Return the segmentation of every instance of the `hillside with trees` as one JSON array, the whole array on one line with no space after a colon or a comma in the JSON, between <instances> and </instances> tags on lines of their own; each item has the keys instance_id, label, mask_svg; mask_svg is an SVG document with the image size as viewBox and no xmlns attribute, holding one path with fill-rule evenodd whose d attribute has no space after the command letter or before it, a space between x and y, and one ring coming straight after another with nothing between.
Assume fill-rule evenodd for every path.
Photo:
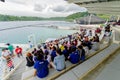
<instances>
[{"instance_id":1,"label":"hillside with trees","mask_svg":"<svg viewBox=\"0 0 120 80\"><path fill-rule=\"evenodd\" d=\"M56 21L54 20L65 21L74 21L76 19L80 19L80 18L88 16L90 13L86 12L77 12L79 13L75 13L70 15L66 17L53 17L47 18L39 17L35 17L21 16L17 16L5 15L1 15L0 13L0 21L34 21L47 20L51 20ZM108 21L111 15L101 14L92 14L106 20L108 19Z\"/></svg>"},{"instance_id":2,"label":"hillside with trees","mask_svg":"<svg viewBox=\"0 0 120 80\"><path fill-rule=\"evenodd\" d=\"M82 17L84 17L90 14L87 12L77 12L79 13L75 13L70 15L66 17L66 20L71 21L75 20L73 19L78 19Z\"/></svg>"},{"instance_id":3,"label":"hillside with trees","mask_svg":"<svg viewBox=\"0 0 120 80\"><path fill-rule=\"evenodd\" d=\"M76 19L81 19L79 18L85 17L91 14L87 12L77 12L79 13L75 13L68 16L65 18L69 21L72 21ZM104 14L92 14L102 19L107 20L108 19L109 20L111 16L112 15Z\"/></svg>"},{"instance_id":4,"label":"hillside with trees","mask_svg":"<svg viewBox=\"0 0 120 80\"><path fill-rule=\"evenodd\" d=\"M4 15L0 15L0 21L34 21L47 20L60 20L58 21L63 20L61 21L65 20L65 17L53 17L49 18L37 17L32 17L22 16L18 16Z\"/></svg>"},{"instance_id":5,"label":"hillside with trees","mask_svg":"<svg viewBox=\"0 0 120 80\"><path fill-rule=\"evenodd\" d=\"M40 20L44 20L44 18L36 17L32 17L20 16L16 16L4 15L0 15L0 21L31 21Z\"/></svg>"}]
</instances>

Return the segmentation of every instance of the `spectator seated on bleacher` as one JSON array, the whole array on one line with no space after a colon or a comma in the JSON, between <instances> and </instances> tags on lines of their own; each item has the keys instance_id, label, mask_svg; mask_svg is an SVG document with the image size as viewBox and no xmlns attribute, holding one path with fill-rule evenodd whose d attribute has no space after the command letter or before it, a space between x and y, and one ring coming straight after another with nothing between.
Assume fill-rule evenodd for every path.
<instances>
[{"instance_id":1,"label":"spectator seated on bleacher","mask_svg":"<svg viewBox=\"0 0 120 80\"><path fill-rule=\"evenodd\" d=\"M85 36L84 39L83 44L84 42L90 51L91 48L91 44L92 46L91 42L91 40L90 42L88 36Z\"/></svg>"},{"instance_id":2,"label":"spectator seated on bleacher","mask_svg":"<svg viewBox=\"0 0 120 80\"><path fill-rule=\"evenodd\" d=\"M45 60L47 60L50 64L51 58L51 57L48 51L45 51L44 56Z\"/></svg>"},{"instance_id":3,"label":"spectator seated on bleacher","mask_svg":"<svg viewBox=\"0 0 120 80\"><path fill-rule=\"evenodd\" d=\"M92 30L89 30L89 36L90 36L94 35L92 34Z\"/></svg>"},{"instance_id":4,"label":"spectator seated on bleacher","mask_svg":"<svg viewBox=\"0 0 120 80\"><path fill-rule=\"evenodd\" d=\"M62 52L64 54L65 58L65 60L67 60L69 55L68 47L66 45L65 48Z\"/></svg>"},{"instance_id":5,"label":"spectator seated on bleacher","mask_svg":"<svg viewBox=\"0 0 120 80\"><path fill-rule=\"evenodd\" d=\"M76 50L76 48L74 47L70 50L72 50L72 52L68 57L68 58L72 64L75 64L79 62L80 60L80 56Z\"/></svg>"},{"instance_id":6,"label":"spectator seated on bleacher","mask_svg":"<svg viewBox=\"0 0 120 80\"><path fill-rule=\"evenodd\" d=\"M100 34L101 33L101 29L99 28L98 27L95 31L95 33L99 33Z\"/></svg>"},{"instance_id":7,"label":"spectator seated on bleacher","mask_svg":"<svg viewBox=\"0 0 120 80\"><path fill-rule=\"evenodd\" d=\"M110 33L111 32L105 32L104 36L107 37L109 37Z\"/></svg>"},{"instance_id":8,"label":"spectator seated on bleacher","mask_svg":"<svg viewBox=\"0 0 120 80\"><path fill-rule=\"evenodd\" d=\"M104 36L107 37L109 37L111 32L110 28L111 28L110 24L108 24L105 28L105 32Z\"/></svg>"},{"instance_id":9,"label":"spectator seated on bleacher","mask_svg":"<svg viewBox=\"0 0 120 80\"><path fill-rule=\"evenodd\" d=\"M37 77L42 78L46 77L47 76L49 72L48 65L49 64L47 60L44 60L43 55L41 54L37 54L37 60L34 65L34 70L35 68L34 75L35 77L37 74Z\"/></svg>"},{"instance_id":10,"label":"spectator seated on bleacher","mask_svg":"<svg viewBox=\"0 0 120 80\"><path fill-rule=\"evenodd\" d=\"M61 51L63 51L65 49L64 46L64 41L60 46Z\"/></svg>"},{"instance_id":11,"label":"spectator seated on bleacher","mask_svg":"<svg viewBox=\"0 0 120 80\"><path fill-rule=\"evenodd\" d=\"M111 28L110 24L107 24L107 26L105 26L105 32L110 32L110 28Z\"/></svg>"},{"instance_id":12,"label":"spectator seated on bleacher","mask_svg":"<svg viewBox=\"0 0 120 80\"><path fill-rule=\"evenodd\" d=\"M100 46L99 42L96 41L92 41L92 50L96 51L99 50Z\"/></svg>"},{"instance_id":13,"label":"spectator seated on bleacher","mask_svg":"<svg viewBox=\"0 0 120 80\"><path fill-rule=\"evenodd\" d=\"M35 47L34 50L32 52L33 56L36 52L37 54L37 49Z\"/></svg>"},{"instance_id":14,"label":"spectator seated on bleacher","mask_svg":"<svg viewBox=\"0 0 120 80\"><path fill-rule=\"evenodd\" d=\"M79 45L77 50L79 55L80 55L80 60L83 61L85 60L85 51L81 45Z\"/></svg>"},{"instance_id":15,"label":"spectator seated on bleacher","mask_svg":"<svg viewBox=\"0 0 120 80\"><path fill-rule=\"evenodd\" d=\"M52 63L51 61L51 65L58 71L60 71L64 69L65 67L65 58L61 51L61 49L57 49L56 51L56 55L58 55L54 58L54 62Z\"/></svg>"},{"instance_id":16,"label":"spectator seated on bleacher","mask_svg":"<svg viewBox=\"0 0 120 80\"><path fill-rule=\"evenodd\" d=\"M86 43L82 42L81 45L82 45L84 50L85 50L85 56L88 56L90 52L88 46L87 47Z\"/></svg>"},{"instance_id":17,"label":"spectator seated on bleacher","mask_svg":"<svg viewBox=\"0 0 120 80\"><path fill-rule=\"evenodd\" d=\"M96 33L95 35L95 41L98 42L99 42L99 37Z\"/></svg>"},{"instance_id":18,"label":"spectator seated on bleacher","mask_svg":"<svg viewBox=\"0 0 120 80\"><path fill-rule=\"evenodd\" d=\"M34 65L33 57L31 53L29 51L26 55L26 59L27 63L26 66L26 70Z\"/></svg>"},{"instance_id":19,"label":"spectator seated on bleacher","mask_svg":"<svg viewBox=\"0 0 120 80\"><path fill-rule=\"evenodd\" d=\"M75 48L76 50L76 47L73 42L71 42L71 46L69 47L69 51L71 54L72 50L73 49Z\"/></svg>"},{"instance_id":20,"label":"spectator seated on bleacher","mask_svg":"<svg viewBox=\"0 0 120 80\"><path fill-rule=\"evenodd\" d=\"M53 61L56 56L56 47L54 46L52 47L51 56L51 60Z\"/></svg>"}]
</instances>

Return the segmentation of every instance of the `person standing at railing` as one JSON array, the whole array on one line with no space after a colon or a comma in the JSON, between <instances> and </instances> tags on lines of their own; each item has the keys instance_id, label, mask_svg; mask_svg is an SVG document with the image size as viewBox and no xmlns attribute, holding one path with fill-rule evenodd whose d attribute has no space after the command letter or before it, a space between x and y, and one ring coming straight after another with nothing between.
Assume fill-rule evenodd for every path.
<instances>
[{"instance_id":1,"label":"person standing at railing","mask_svg":"<svg viewBox=\"0 0 120 80\"><path fill-rule=\"evenodd\" d=\"M30 43L28 43L30 48L33 48L33 43L31 41L27 41Z\"/></svg>"},{"instance_id":2,"label":"person standing at railing","mask_svg":"<svg viewBox=\"0 0 120 80\"><path fill-rule=\"evenodd\" d=\"M11 57L10 52L7 48L3 48L2 51L2 59L4 60L4 64L6 64L2 66L4 67L3 73L5 73L7 69L8 66L10 69L11 72L11 68L15 68L13 67L13 63Z\"/></svg>"},{"instance_id":3,"label":"person standing at railing","mask_svg":"<svg viewBox=\"0 0 120 80\"><path fill-rule=\"evenodd\" d=\"M22 52L22 48L18 46L16 46L15 52L20 59L20 55L21 56L23 57Z\"/></svg>"},{"instance_id":4,"label":"person standing at railing","mask_svg":"<svg viewBox=\"0 0 120 80\"><path fill-rule=\"evenodd\" d=\"M10 56L13 57L14 57L14 49L13 45L12 45L9 43L5 44L8 45L8 49L10 52Z\"/></svg>"}]
</instances>

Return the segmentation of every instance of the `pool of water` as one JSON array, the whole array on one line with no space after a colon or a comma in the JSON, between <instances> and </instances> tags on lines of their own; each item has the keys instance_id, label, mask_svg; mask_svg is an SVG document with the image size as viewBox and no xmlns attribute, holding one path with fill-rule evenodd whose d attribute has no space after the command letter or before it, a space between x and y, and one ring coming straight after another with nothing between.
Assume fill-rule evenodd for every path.
<instances>
[{"instance_id":1,"label":"pool of water","mask_svg":"<svg viewBox=\"0 0 120 80\"><path fill-rule=\"evenodd\" d=\"M0 22L0 29L8 28L12 27L25 26L27 25L28 27L19 28L15 29L6 30L2 31L0 31L0 43L9 43L7 42L11 43L20 44L24 44L28 43L28 36L32 34L33 35L35 35L35 39L37 43L42 41L43 42L48 38L60 38L58 37L63 36L74 33L75 32L77 31L75 30L64 30L49 28L43 27L46 25L51 25L67 27L75 26L77 24L61 21L25 21L17 22L13 21L15 22ZM40 26L44 26L42 27L36 27L40 25ZM32 25L32 27L29 27L29 25Z\"/></svg>"}]
</instances>

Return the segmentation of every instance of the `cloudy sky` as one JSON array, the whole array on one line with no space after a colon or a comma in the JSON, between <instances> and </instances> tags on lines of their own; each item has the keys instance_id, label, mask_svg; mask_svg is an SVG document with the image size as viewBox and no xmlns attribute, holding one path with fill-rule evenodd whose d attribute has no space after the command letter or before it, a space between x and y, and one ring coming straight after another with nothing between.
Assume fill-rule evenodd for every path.
<instances>
[{"instance_id":1,"label":"cloudy sky","mask_svg":"<svg viewBox=\"0 0 120 80\"><path fill-rule=\"evenodd\" d=\"M84 8L79 7L79 6L72 3L69 3L64 0L5 0L5 3L1 2L0 3L0 14L16 15L17 16L33 16L48 17L55 17L66 16L73 13L86 11L86 9Z\"/></svg>"}]
</instances>

